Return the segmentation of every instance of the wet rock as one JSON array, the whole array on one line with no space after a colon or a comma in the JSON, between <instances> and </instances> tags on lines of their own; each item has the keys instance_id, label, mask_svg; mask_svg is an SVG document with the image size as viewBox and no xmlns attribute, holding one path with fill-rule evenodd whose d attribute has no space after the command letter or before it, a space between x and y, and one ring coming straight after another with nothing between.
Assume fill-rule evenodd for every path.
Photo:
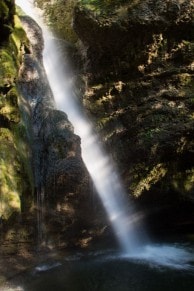
<instances>
[{"instance_id":1,"label":"wet rock","mask_svg":"<svg viewBox=\"0 0 194 291\"><path fill-rule=\"evenodd\" d=\"M26 35L22 29L20 21L16 16L14 17L15 10L14 1L0 1L0 27L1 31L0 42L0 60L1 64L0 75L0 154L0 202L1 206L0 211L0 217L2 216L6 222L17 213L19 217L25 208L29 210L32 199L32 172L30 166L30 148L25 127L21 109L20 107L21 97L17 88L17 83L19 71L19 65L22 58L22 50L24 45L27 41ZM10 25L10 31L5 30L4 27ZM26 208L24 206L23 201L26 200ZM20 34L20 38L16 41L16 39Z\"/></svg>"},{"instance_id":2,"label":"wet rock","mask_svg":"<svg viewBox=\"0 0 194 291\"><path fill-rule=\"evenodd\" d=\"M193 14L194 9L193 1L149 1L145 0L128 2L110 9L101 9L93 4L92 9L83 5L76 8L74 15L74 28L82 43L81 49L85 63L84 72L86 80L86 91L84 99L84 104L96 122L96 127L103 137L109 151L118 165L128 191L141 202L145 203L147 206L163 204L172 205L179 203L184 209L184 201L187 200L193 203L194 194L193 179L194 175L193 134L193 111L192 98L194 90L193 85L194 38L192 32L194 23Z\"/></svg>"},{"instance_id":3,"label":"wet rock","mask_svg":"<svg viewBox=\"0 0 194 291\"><path fill-rule=\"evenodd\" d=\"M100 77L100 74L106 74L106 78L111 76L126 75L136 75L139 73L138 66L146 62L149 56L149 48L152 44L154 35L158 36L171 34L173 40L174 31L176 30L176 36L184 39L187 33L188 38L192 34L193 20L192 16L193 6L192 1L183 1L180 5L179 1L145 1L138 3L127 3L111 10L106 13L106 9L102 10L100 14L95 14L95 9L89 10L83 6L75 8L74 15L74 29L85 47L84 54L86 58L86 71L94 77Z\"/></svg>"},{"instance_id":4,"label":"wet rock","mask_svg":"<svg viewBox=\"0 0 194 291\"><path fill-rule=\"evenodd\" d=\"M9 1L10 0L4 0L6 1L1 0L0 3L0 26L1 34L0 43L1 43L8 39L11 32L13 31L14 21L15 7L14 2L13 0Z\"/></svg>"},{"instance_id":5,"label":"wet rock","mask_svg":"<svg viewBox=\"0 0 194 291\"><path fill-rule=\"evenodd\" d=\"M31 46L28 52L24 56L24 63L21 69L20 76L20 89L25 100L29 113L29 130L31 137L34 175L35 181L35 194L37 214L37 237L39 244L43 244L48 247L53 246L62 248L76 246L82 247L80 240L86 236L90 237L86 246L89 246L92 242L94 237L98 236L97 231L100 225L94 221L94 213L91 202L92 186L89 175L81 156L81 142L79 137L74 134L74 129L65 112L55 109L55 104L42 63L42 51L43 43L41 30L35 22L27 16L21 17L24 28L31 41ZM65 43L59 40L58 45L64 47ZM93 231L90 236L88 232Z\"/></svg>"}]
</instances>

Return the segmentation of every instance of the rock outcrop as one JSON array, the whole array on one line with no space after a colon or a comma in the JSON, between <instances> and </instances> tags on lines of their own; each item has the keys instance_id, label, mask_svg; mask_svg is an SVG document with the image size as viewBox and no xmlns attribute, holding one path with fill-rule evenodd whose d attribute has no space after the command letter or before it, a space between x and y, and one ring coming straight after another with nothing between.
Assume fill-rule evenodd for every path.
<instances>
[{"instance_id":1,"label":"rock outcrop","mask_svg":"<svg viewBox=\"0 0 194 291\"><path fill-rule=\"evenodd\" d=\"M25 53L23 65L20 71L19 87L23 97L26 101L26 106L29 110L30 120L29 130L31 134L31 139L33 159L33 165L35 180L35 189L37 220L37 237L39 242L47 246L66 247L86 247L91 243L94 237L98 236L100 224L95 222L94 215L94 209L91 202L92 186L88 172L83 162L81 155L81 142L79 137L75 135L73 127L65 113L56 109L55 104L43 66L42 60L43 42L41 29L29 16L22 16L21 19L23 26L31 42L29 51ZM67 43L59 41L59 49Z\"/></svg>"},{"instance_id":2,"label":"rock outcrop","mask_svg":"<svg viewBox=\"0 0 194 291\"><path fill-rule=\"evenodd\" d=\"M1 61L0 78L0 204L1 254L20 253L24 249L32 250L41 245L61 247L88 247L95 237L101 235L104 224L95 221L92 193L92 184L88 173L81 156L80 138L74 134L74 130L65 113L56 109L53 98L43 66L42 55L44 45L40 28L29 16L16 17L14 2L10 1L1 1L0 27L2 32L0 54ZM67 42L59 41L60 44L67 45L66 51L72 50Z\"/></svg>"},{"instance_id":3,"label":"rock outcrop","mask_svg":"<svg viewBox=\"0 0 194 291\"><path fill-rule=\"evenodd\" d=\"M66 3L74 12L73 27L77 35L72 41L79 39L78 46L83 62L83 72L77 71L85 82L85 93L83 101L85 107L94 120L97 130L101 135L108 150L117 164L129 194L145 208L153 209L156 226L167 227L176 225L178 229L193 226L194 200L194 149L193 136L194 120L193 111L194 107L193 98L194 88L193 83L194 61L194 0L143 0L141 1L113 1L115 5L104 0L102 5L94 1L88 5L81 5L82 1L75 7L75 1ZM0 211L1 217L0 226L5 232L3 239L16 242L18 247L20 241L40 242L61 247L72 246L88 246L94 238L103 234L106 216L98 201L92 195L90 178L81 157L80 138L75 134L66 114L56 109L42 64L42 56L43 42L40 28L33 20L25 16L20 17L32 44L30 45L15 13L14 1L0 1L0 28L2 32L0 42L0 52L1 63L0 76ZM78 60L77 50L68 44L72 59ZM14 231L10 232L10 224L14 221ZM78 82L79 89L83 90L82 85Z\"/></svg>"},{"instance_id":4,"label":"rock outcrop","mask_svg":"<svg viewBox=\"0 0 194 291\"><path fill-rule=\"evenodd\" d=\"M74 15L73 28L79 40L77 44L83 63L82 79L85 81L86 89L83 102L89 114L94 120L97 130L103 138L108 150L117 164L128 192L145 208L162 209L170 208L168 216L164 211L161 217L174 216L178 222L188 211L189 217L183 220L193 221L193 211L194 182L193 133L193 63L194 53L193 30L193 16L194 4L193 0L155 0L130 1L126 0L100 1L67 1L63 4L56 0L52 2L48 0L45 11L49 22L53 22L53 14L56 21L54 26L57 32L64 38L63 30L67 38L66 29L61 29L63 25L61 15L58 11L70 7L69 15ZM37 3L43 7L45 2L38 0ZM182 213L178 218L176 213ZM50 13L54 9L54 14Z\"/></svg>"},{"instance_id":5,"label":"rock outcrop","mask_svg":"<svg viewBox=\"0 0 194 291\"><path fill-rule=\"evenodd\" d=\"M4 0L6 1L1 0L0 3L0 22L1 36L0 43L6 40L8 40L10 34L13 30L14 24L14 19L15 9L14 0Z\"/></svg>"},{"instance_id":6,"label":"rock outcrop","mask_svg":"<svg viewBox=\"0 0 194 291\"><path fill-rule=\"evenodd\" d=\"M193 219L194 177L194 146L193 137L194 119L193 115L194 73L194 17L194 1L156 1L144 0L142 1L122 1L122 5L117 4L114 8L100 9L100 5L94 3L93 6L77 6L74 12L74 28L82 43L81 50L85 65L84 70L86 81L86 91L84 99L85 106L96 122L96 125L119 168L128 191L148 208L173 207L169 210L172 215L179 210L180 216L176 215L177 222L189 210L190 215L187 219L191 224Z\"/></svg>"},{"instance_id":7,"label":"rock outcrop","mask_svg":"<svg viewBox=\"0 0 194 291\"><path fill-rule=\"evenodd\" d=\"M32 173L30 163L30 147L28 141L26 129L24 122L21 106L21 97L17 88L17 82L19 70L22 58L22 51L26 49L28 45L28 41L25 33L21 26L20 22L15 13L14 1L0 1L0 28L1 32L0 43L0 60L1 64L0 71L0 209L1 227L7 219L15 219L15 214L20 214L30 209L32 201L33 184Z\"/></svg>"},{"instance_id":8,"label":"rock outcrop","mask_svg":"<svg viewBox=\"0 0 194 291\"><path fill-rule=\"evenodd\" d=\"M28 221L31 217L33 210L33 193L34 191L33 176L31 164L31 149L28 137L28 133L25 121L25 107L23 107L23 101L17 85L20 66L22 62L22 56L24 51L28 50L28 40L22 27L19 19L15 14L15 8L14 1L10 0L0 1L0 29L1 33L0 38L0 240L1 246L0 251L1 255L4 253L14 253L24 244L24 240L27 244L32 239L30 238L34 228L32 223L30 227Z\"/></svg>"}]
</instances>

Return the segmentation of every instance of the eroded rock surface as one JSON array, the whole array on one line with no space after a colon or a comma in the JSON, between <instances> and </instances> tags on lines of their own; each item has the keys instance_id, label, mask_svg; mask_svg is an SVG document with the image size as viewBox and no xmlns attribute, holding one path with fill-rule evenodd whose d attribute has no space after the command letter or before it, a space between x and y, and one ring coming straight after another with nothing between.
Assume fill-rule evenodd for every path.
<instances>
[{"instance_id":1,"label":"eroded rock surface","mask_svg":"<svg viewBox=\"0 0 194 291\"><path fill-rule=\"evenodd\" d=\"M81 156L80 138L74 134L74 130L72 125L69 121L66 113L56 109L53 98L42 63L42 55L43 43L41 30L35 22L27 16L21 17L24 28L31 41L31 47L24 57L24 63L21 69L20 88L24 98L26 99L31 118L31 130L32 140L33 164L35 176L36 197L37 199L36 203L39 227L38 232L39 239L43 241L48 245L52 245L60 247L74 246L85 247L89 245L95 236L98 236L98 232L100 227L100 223L95 224L93 208L91 202L92 191L90 178Z\"/></svg>"},{"instance_id":2,"label":"eroded rock surface","mask_svg":"<svg viewBox=\"0 0 194 291\"><path fill-rule=\"evenodd\" d=\"M193 217L194 181L194 148L193 135L194 121L193 117L194 71L194 36L193 32L194 24L194 1L151 1L145 0L143 1L122 1L126 4L114 6L114 9L101 10L94 4L92 9L83 5L76 8L74 15L74 28L82 42L81 49L85 65L84 72L87 82L84 103L89 112L95 119L98 130L103 137L108 149L119 166L122 176L130 194L142 201L149 207L172 207L167 217L174 216L177 221L188 211L190 215L186 219L188 223L192 223ZM173 214L179 212L180 216Z\"/></svg>"}]
</instances>

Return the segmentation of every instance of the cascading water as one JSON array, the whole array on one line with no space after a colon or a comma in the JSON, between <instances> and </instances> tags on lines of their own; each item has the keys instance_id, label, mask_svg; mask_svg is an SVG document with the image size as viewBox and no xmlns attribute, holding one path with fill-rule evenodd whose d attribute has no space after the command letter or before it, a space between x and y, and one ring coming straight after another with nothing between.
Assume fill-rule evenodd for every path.
<instances>
[{"instance_id":1,"label":"cascading water","mask_svg":"<svg viewBox=\"0 0 194 291\"><path fill-rule=\"evenodd\" d=\"M82 143L82 156L92 178L96 189L100 197L107 212L122 249L125 254L123 258L141 260L150 262L155 265L168 266L174 268L193 269L192 262L194 262L194 257L192 251L183 248L184 246L173 245L149 244L145 242L145 236L140 225L141 215L135 213L134 205L128 205L125 193L121 184L117 173L110 158L105 153L99 142L98 138L93 132L92 126L89 121L85 116L74 93L74 88L72 79L69 75L63 59L60 58L60 51L57 45L57 41L44 25L42 20L34 7L32 0L25 1L21 0L16 0L16 3L41 26L45 44L45 48L43 54L44 60L44 64L49 82L58 108L67 113L69 119L73 125L76 133L81 137Z\"/></svg>"},{"instance_id":2,"label":"cascading water","mask_svg":"<svg viewBox=\"0 0 194 291\"><path fill-rule=\"evenodd\" d=\"M57 41L46 27L33 6L32 1L23 1L17 0L16 3L28 14L34 18L36 22L40 25L42 29L45 46L43 53L43 60L48 79L58 108L68 114L68 118L73 125L76 133L81 137L82 145L82 157L93 180L96 189L100 197L110 219L113 228L123 250L128 253L135 250L142 240L140 236L141 231L137 231L138 228L140 230L137 216L133 214L134 211L133 206L127 204L126 194L121 184L117 173L110 158L105 153L100 144L97 135L94 134L90 121L86 117L81 108L79 102L74 93L74 85L71 77L70 77L63 60L61 57L60 48L58 48Z\"/></svg>"}]
</instances>

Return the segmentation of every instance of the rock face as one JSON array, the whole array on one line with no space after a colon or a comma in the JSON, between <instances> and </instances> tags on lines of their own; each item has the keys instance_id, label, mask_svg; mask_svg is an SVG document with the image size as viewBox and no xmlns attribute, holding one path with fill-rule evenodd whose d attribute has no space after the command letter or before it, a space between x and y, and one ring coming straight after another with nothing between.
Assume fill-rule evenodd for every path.
<instances>
[{"instance_id":1,"label":"rock face","mask_svg":"<svg viewBox=\"0 0 194 291\"><path fill-rule=\"evenodd\" d=\"M87 170L82 160L81 153L80 138L74 134L74 130L65 113L56 109L51 90L43 67L42 54L44 46L40 27L29 17L25 16L18 18L15 14L14 1L0 1L1 8L0 17L1 39L0 58L1 62L0 75L0 226L1 234L0 239L1 245L0 254L22 254L26 251L35 249L39 246L51 247L89 247L95 239L103 234L106 217L98 199L93 196L93 187ZM65 63L69 58L69 54L75 55L75 49L67 42L59 40L59 48L65 46L63 53ZM72 74L75 75L75 68L71 67Z\"/></svg>"},{"instance_id":2,"label":"rock face","mask_svg":"<svg viewBox=\"0 0 194 291\"><path fill-rule=\"evenodd\" d=\"M90 115L94 118L96 126L113 158L117 164L129 194L136 198L143 207L153 208L155 213L162 208L156 221L156 228L161 222L161 227L175 225L179 228L181 224L193 227L194 171L194 150L193 135L194 127L193 104L194 38L193 32L194 26L194 1L182 0L169 1L165 0L115 1L113 5L103 0L104 6L100 7L97 1L88 6L79 4L74 10L74 29L81 42L79 47L84 63L82 78L87 82L83 102ZM0 81L0 229L5 230L2 242L9 240L19 243L25 241L34 242L37 236L38 242L61 247L72 246L87 246L104 231L105 214L92 194L90 178L81 157L80 138L73 133L73 128L64 112L56 110L51 92L42 65L42 56L43 42L40 28L28 16L20 18L31 42L31 46L14 13L14 2L8 1L0 1L1 59ZM69 44L72 56L78 55ZM12 221L14 232L10 231Z\"/></svg>"},{"instance_id":3,"label":"rock face","mask_svg":"<svg viewBox=\"0 0 194 291\"><path fill-rule=\"evenodd\" d=\"M28 142L26 130L20 106L21 102L21 97L17 89L16 83L18 75L22 52L27 47L28 43L25 33L22 28L19 19L14 15L15 11L14 1L0 1L0 28L1 32L0 43L0 59L1 63L0 74L0 205L1 203L0 211L1 225L8 219L15 218L15 213L20 214L27 209L29 210L32 200L32 186L33 188L32 173L30 167L30 148Z\"/></svg>"},{"instance_id":4,"label":"rock face","mask_svg":"<svg viewBox=\"0 0 194 291\"><path fill-rule=\"evenodd\" d=\"M33 180L33 175L31 165L31 149L29 143L23 108L22 107L22 97L18 90L17 84L20 66L22 61L22 52L28 49L28 40L19 20L15 13L15 8L14 1L6 0L8 1L0 1L0 29L1 33L0 38L0 240L1 246L0 251L1 255L5 252L7 253L12 252L24 245L24 241L29 242L30 235L33 233L33 225L29 226L28 221L31 217L33 205L33 193L34 189Z\"/></svg>"},{"instance_id":5,"label":"rock face","mask_svg":"<svg viewBox=\"0 0 194 291\"><path fill-rule=\"evenodd\" d=\"M91 183L89 175L82 160L80 142L80 138L74 134L74 130L65 113L59 110L56 110L53 98L42 63L43 40L41 31L39 27L33 20L26 16L21 17L23 26L31 42L31 46L28 52L24 56L24 61L20 73L19 87L28 108L30 117L29 131L32 137L31 141L32 145L33 164L35 179L35 190L37 214L37 233L39 242L58 247L77 246L88 246L93 239L97 235L94 220L94 213L91 202Z\"/></svg>"},{"instance_id":6,"label":"rock face","mask_svg":"<svg viewBox=\"0 0 194 291\"><path fill-rule=\"evenodd\" d=\"M77 2L77 0L72 0L60 1L56 0L52 1L48 0L36 0L36 5L43 11L47 22L51 28L59 38L63 38L67 41L75 43L77 41L77 37L73 29L72 28L72 16L74 8Z\"/></svg>"},{"instance_id":7,"label":"rock face","mask_svg":"<svg viewBox=\"0 0 194 291\"><path fill-rule=\"evenodd\" d=\"M144 0L142 1L122 1L126 4L116 6L112 9L99 11L94 4L91 10L82 5L76 8L74 14L74 28L82 43L81 49L85 65L84 72L87 82L84 103L90 114L94 117L97 127L120 170L126 186L131 194L150 207L160 207L173 205L174 209L188 209L184 204L188 202L191 216L187 220L193 219L194 179L194 146L193 137L194 119L193 115L194 73L194 17L194 1L156 1Z\"/></svg>"},{"instance_id":8,"label":"rock face","mask_svg":"<svg viewBox=\"0 0 194 291\"><path fill-rule=\"evenodd\" d=\"M1 38L0 42L1 42L9 38L9 36L13 29L14 24L14 20L13 15L14 17L15 9L14 0L4 0L6 1L1 0L0 3L0 24L1 34Z\"/></svg>"},{"instance_id":9,"label":"rock face","mask_svg":"<svg viewBox=\"0 0 194 291\"><path fill-rule=\"evenodd\" d=\"M101 14L96 14L84 7L78 7L74 13L74 28L85 47L85 51L87 58L86 71L96 78L106 74L105 77L112 76L121 77L131 77L135 75L139 76L142 75L142 66L146 66L148 72L147 64L148 65L158 60L159 54L165 56L165 50L168 52L183 40L188 41L192 40L193 14L193 5L192 1L145 1L124 1L126 4L113 8L112 11L101 11ZM180 49L178 51L174 50L172 57L175 62L177 57L179 59ZM186 53L185 58L190 56ZM185 46L184 53L187 49ZM169 56L167 57L169 62Z\"/></svg>"}]
</instances>

